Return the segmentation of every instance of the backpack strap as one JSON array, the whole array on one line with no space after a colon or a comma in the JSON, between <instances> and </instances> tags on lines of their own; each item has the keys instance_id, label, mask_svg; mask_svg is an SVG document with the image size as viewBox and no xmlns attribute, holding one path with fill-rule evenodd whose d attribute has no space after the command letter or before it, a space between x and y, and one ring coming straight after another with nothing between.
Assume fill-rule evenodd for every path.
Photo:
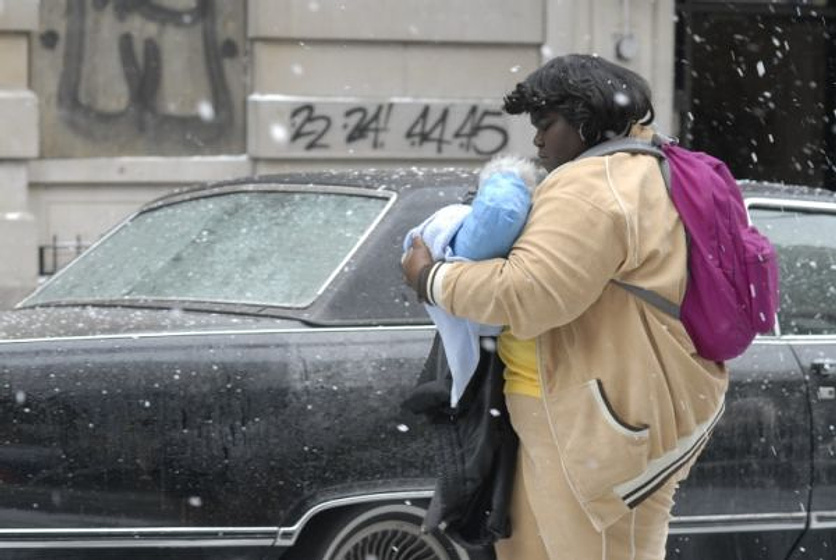
<instances>
[{"instance_id":1,"label":"backpack strap","mask_svg":"<svg viewBox=\"0 0 836 560\"><path fill-rule=\"evenodd\" d=\"M680 306L679 306L655 292L632 284L626 283L613 278L612 282L670 316L676 319L680 319Z\"/></svg>"},{"instance_id":2,"label":"backpack strap","mask_svg":"<svg viewBox=\"0 0 836 560\"><path fill-rule=\"evenodd\" d=\"M671 177L669 163L661 147L665 143L676 143L675 139L669 138L658 134L654 134L650 142L631 137L621 137L606 141L590 148L580 154L576 159L580 159L588 157L598 157L612 154L622 152L643 154L655 156L659 161L660 167L666 187L670 193Z\"/></svg>"},{"instance_id":3,"label":"backpack strap","mask_svg":"<svg viewBox=\"0 0 836 560\"><path fill-rule=\"evenodd\" d=\"M577 159L602 156L620 152L637 153L642 153L655 156L660 159L665 159L664 153L656 142L654 135L654 140L650 142L632 137L620 137L609 140L593 146L580 154Z\"/></svg>"},{"instance_id":4,"label":"backpack strap","mask_svg":"<svg viewBox=\"0 0 836 560\"><path fill-rule=\"evenodd\" d=\"M576 159L580 159L588 157L599 157L621 152L654 155L658 160L666 188L670 195L671 181L670 168L669 163L661 147L665 143L676 141L673 139L654 134L652 141L650 142L631 137L622 137L613 139L594 146L581 153ZM627 283L612 278L612 282L668 315L678 320L680 319L680 306L674 303L655 292L632 284Z\"/></svg>"}]
</instances>

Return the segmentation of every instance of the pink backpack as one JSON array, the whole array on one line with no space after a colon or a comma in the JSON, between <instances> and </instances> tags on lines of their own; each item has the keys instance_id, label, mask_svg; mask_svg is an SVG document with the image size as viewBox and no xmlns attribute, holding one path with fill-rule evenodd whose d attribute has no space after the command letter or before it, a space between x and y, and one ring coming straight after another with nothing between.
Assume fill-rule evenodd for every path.
<instances>
[{"instance_id":1,"label":"pink backpack","mask_svg":"<svg viewBox=\"0 0 836 560\"><path fill-rule=\"evenodd\" d=\"M645 153L658 157L668 191L684 225L688 238L688 283L681 307L650 290L617 281L619 285L665 312L680 319L688 332L700 356L715 361L724 361L743 354L757 333L767 333L773 328L777 309L779 276L776 253L769 240L748 223L747 213L739 187L726 165L712 156L679 147L674 141L656 135L651 143L632 138L623 138L605 142L583 153L580 157L600 156L618 152Z\"/></svg>"}]
</instances>

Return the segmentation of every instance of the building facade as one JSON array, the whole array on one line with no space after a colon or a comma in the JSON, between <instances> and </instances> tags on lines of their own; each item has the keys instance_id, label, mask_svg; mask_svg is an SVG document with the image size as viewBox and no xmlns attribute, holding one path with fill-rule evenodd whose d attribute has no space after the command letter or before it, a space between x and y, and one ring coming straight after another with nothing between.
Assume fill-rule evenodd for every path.
<instances>
[{"instance_id":1,"label":"building facade","mask_svg":"<svg viewBox=\"0 0 836 560\"><path fill-rule=\"evenodd\" d=\"M501 150L533 155L528 122L500 113L501 97L526 75L550 57L571 52L597 53L634 69L651 81L661 129L676 130L679 116L674 110L676 9L673 0L285 0L216 0L128 2L97 0L0 0L0 203L0 306L13 304L36 286L39 274L48 273L146 201L175 189L203 181L308 168L397 167L423 164L476 166Z\"/></svg>"}]
</instances>

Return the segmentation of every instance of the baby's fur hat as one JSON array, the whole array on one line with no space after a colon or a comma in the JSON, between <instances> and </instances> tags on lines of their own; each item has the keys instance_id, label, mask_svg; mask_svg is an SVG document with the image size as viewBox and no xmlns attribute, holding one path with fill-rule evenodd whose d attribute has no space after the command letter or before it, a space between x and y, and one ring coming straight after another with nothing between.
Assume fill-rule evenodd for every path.
<instances>
[{"instance_id":1,"label":"baby's fur hat","mask_svg":"<svg viewBox=\"0 0 836 560\"><path fill-rule=\"evenodd\" d=\"M480 184L484 182L488 177L495 173L500 173L504 171L514 171L524 182L531 193L546 175L532 160L513 154L500 154L493 157L481 170L479 179Z\"/></svg>"}]
</instances>

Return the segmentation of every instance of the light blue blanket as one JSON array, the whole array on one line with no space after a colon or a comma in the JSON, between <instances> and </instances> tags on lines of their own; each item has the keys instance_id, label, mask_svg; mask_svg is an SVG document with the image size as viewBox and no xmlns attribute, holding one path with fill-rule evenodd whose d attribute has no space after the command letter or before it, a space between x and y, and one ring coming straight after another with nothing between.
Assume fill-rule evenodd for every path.
<instances>
[{"instance_id":1,"label":"light blue blanket","mask_svg":"<svg viewBox=\"0 0 836 560\"><path fill-rule=\"evenodd\" d=\"M531 204L531 194L539 178L534 166L526 160L512 156L503 156L490 161L480 174L479 188L472 205L456 204L444 207L407 233L403 243L404 253L408 250L415 235L420 235L432 254L434 260L456 261L481 260L506 256L524 227ZM501 331L502 325L486 325L455 317L438 307L426 305L428 313L438 330L452 374L450 405L455 408L478 364L480 349L480 337L497 336Z\"/></svg>"}]
</instances>

